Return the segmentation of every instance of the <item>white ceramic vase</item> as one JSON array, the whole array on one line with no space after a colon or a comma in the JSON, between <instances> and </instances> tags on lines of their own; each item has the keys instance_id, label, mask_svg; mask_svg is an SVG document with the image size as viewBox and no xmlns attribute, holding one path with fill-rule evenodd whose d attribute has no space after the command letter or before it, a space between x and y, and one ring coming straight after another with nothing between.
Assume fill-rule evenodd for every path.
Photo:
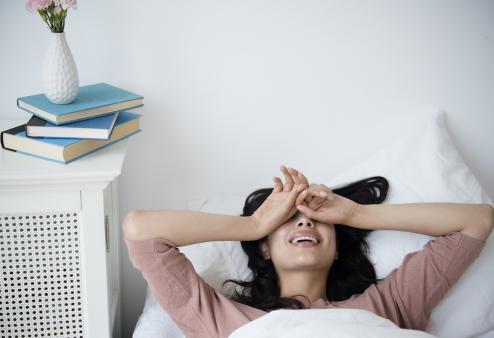
<instances>
[{"instance_id":1,"label":"white ceramic vase","mask_svg":"<svg viewBox=\"0 0 494 338\"><path fill-rule=\"evenodd\" d=\"M65 33L51 33L51 38L45 56L42 73L44 95L52 102L56 104L67 104L71 102L76 98L79 88L79 83L77 69L71 52L66 40Z\"/></svg>"}]
</instances>

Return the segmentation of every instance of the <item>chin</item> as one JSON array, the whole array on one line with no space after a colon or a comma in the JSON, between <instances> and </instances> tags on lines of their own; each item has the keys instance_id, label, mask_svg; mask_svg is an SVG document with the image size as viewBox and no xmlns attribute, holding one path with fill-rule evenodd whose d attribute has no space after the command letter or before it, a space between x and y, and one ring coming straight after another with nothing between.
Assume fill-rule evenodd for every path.
<instances>
[{"instance_id":1,"label":"chin","mask_svg":"<svg viewBox=\"0 0 494 338\"><path fill-rule=\"evenodd\" d=\"M309 270L326 268L331 265L329 264L332 262L327 261L327 258L323 260L319 259L316 257L308 255L299 255L298 257L294 257L294 258L295 259L291 260L292 264L292 268L297 269L311 269Z\"/></svg>"}]
</instances>

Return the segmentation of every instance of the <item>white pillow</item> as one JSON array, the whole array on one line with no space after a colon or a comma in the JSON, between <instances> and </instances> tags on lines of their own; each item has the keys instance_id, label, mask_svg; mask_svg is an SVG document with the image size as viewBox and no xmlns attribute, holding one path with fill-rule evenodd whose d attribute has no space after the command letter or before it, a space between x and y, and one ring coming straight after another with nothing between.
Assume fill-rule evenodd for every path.
<instances>
[{"instance_id":1,"label":"white pillow","mask_svg":"<svg viewBox=\"0 0 494 338\"><path fill-rule=\"evenodd\" d=\"M333 188L370 176L384 176L389 180L390 186L386 203L392 204L422 202L492 203L453 145L446 128L445 114L440 111L430 116L425 123L419 124L405 136L344 173L323 183ZM465 338L474 336L494 328L494 284L488 281L494 274L494 236L491 236L479 258L474 262L432 313L427 331L439 337L450 338ZM247 267L247 257L243 252L239 242L208 242L180 248L191 261L199 274L211 285L220 291L223 281L230 278L245 280L250 278L250 271ZM400 231L374 231L369 235L370 259L374 264L378 278L383 278L393 269L400 265L405 255L411 252L420 250L433 237ZM237 215L241 214L246 195L216 195L200 200L190 200L189 209L210 212ZM221 290L226 294L231 294L231 288ZM146 312L145 308L140 321Z\"/></svg>"},{"instance_id":2,"label":"white pillow","mask_svg":"<svg viewBox=\"0 0 494 338\"><path fill-rule=\"evenodd\" d=\"M442 112L437 112L405 136L351 169L329 181L330 186L337 187L367 177L380 175L388 179L390 188L385 203L391 204L425 202L492 203L492 202L454 147L446 127L446 115ZM400 265L405 255L410 252L419 250L433 237L412 233L396 231L374 231L369 235L368 240L371 251L371 258L374 264L378 278L382 278L388 275L392 270Z\"/></svg>"}]
</instances>

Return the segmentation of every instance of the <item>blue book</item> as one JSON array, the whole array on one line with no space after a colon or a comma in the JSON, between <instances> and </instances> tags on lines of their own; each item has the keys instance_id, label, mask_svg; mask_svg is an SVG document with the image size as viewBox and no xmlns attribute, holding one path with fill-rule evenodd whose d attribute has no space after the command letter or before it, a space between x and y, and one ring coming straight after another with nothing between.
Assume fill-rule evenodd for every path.
<instances>
[{"instance_id":1,"label":"blue book","mask_svg":"<svg viewBox=\"0 0 494 338\"><path fill-rule=\"evenodd\" d=\"M139 119L141 115L130 112L124 111L119 114L110 139L106 140L94 140L70 138L31 138L26 135L26 124L21 125L5 131L0 134L0 144L4 149L55 161L62 163L68 163L72 161L106 146L126 138L140 131Z\"/></svg>"},{"instance_id":2,"label":"blue book","mask_svg":"<svg viewBox=\"0 0 494 338\"><path fill-rule=\"evenodd\" d=\"M100 83L91 85L81 86L74 102L67 104L55 104L49 101L44 94L40 94L18 98L17 103L18 107L54 124L58 125L86 119L132 108L138 107L143 105L143 97L133 93L105 83Z\"/></svg>"},{"instance_id":3,"label":"blue book","mask_svg":"<svg viewBox=\"0 0 494 338\"><path fill-rule=\"evenodd\" d=\"M55 125L34 115L30 119L27 123L26 128L26 134L30 137L42 137L65 138L98 139L109 139L119 113L119 112L84 120L69 123L61 125Z\"/></svg>"}]
</instances>

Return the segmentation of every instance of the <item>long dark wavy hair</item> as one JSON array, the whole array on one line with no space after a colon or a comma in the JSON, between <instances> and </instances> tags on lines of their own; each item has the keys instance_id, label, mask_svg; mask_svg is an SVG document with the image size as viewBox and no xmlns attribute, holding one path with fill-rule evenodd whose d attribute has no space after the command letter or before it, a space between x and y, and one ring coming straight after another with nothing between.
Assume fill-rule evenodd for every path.
<instances>
[{"instance_id":1,"label":"long dark wavy hair","mask_svg":"<svg viewBox=\"0 0 494 338\"><path fill-rule=\"evenodd\" d=\"M327 277L326 297L330 301L341 301L349 298L355 294L361 294L372 284L377 282L375 270L368 257L368 245L365 238L371 230L354 228L343 224L334 224L336 236L338 259L333 262ZM241 242L242 247L248 257L248 267L253 271L253 277L251 281L227 280L222 284L234 283L242 288L235 287L233 299L241 303L266 311L285 308L294 309L306 308L301 301L293 298L280 296L278 276L271 260L264 260L260 250L260 244L268 238L265 237L259 240ZM389 187L388 182L384 177L375 176L360 180L342 187L333 189L334 193L340 195L360 204L379 204L385 200ZM246 199L242 216L251 216L271 193L274 188L265 188L254 191Z\"/></svg>"}]
</instances>

